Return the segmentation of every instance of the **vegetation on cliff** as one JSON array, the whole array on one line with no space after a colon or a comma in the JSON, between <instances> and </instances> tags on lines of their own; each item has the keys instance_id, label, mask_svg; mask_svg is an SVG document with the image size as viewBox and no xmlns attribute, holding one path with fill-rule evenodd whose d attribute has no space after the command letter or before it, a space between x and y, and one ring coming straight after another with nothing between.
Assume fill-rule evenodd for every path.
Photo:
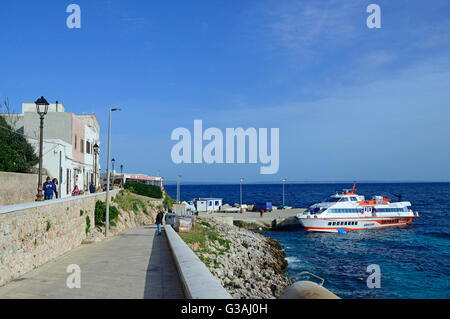
<instances>
[{"instance_id":1,"label":"vegetation on cliff","mask_svg":"<svg viewBox=\"0 0 450 319\"><path fill-rule=\"evenodd\" d=\"M127 181L124 186L124 188L129 190L133 193L140 195L149 197L153 198L162 199L163 197L163 193L160 187L158 186L144 184L139 182L131 181Z\"/></svg>"}]
</instances>

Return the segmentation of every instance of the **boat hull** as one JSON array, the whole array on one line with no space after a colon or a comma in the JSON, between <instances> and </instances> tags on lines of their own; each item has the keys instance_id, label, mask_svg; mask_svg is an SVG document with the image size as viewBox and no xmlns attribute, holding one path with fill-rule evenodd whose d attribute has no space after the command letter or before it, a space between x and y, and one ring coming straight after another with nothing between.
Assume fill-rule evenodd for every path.
<instances>
[{"instance_id":1,"label":"boat hull","mask_svg":"<svg viewBox=\"0 0 450 319\"><path fill-rule=\"evenodd\" d=\"M383 228L404 226L412 222L414 217L401 217L397 216L387 217L349 217L331 218L333 217L325 218L319 218L311 216L307 217L297 218L300 224L309 232L324 232L355 231L369 229L376 229Z\"/></svg>"}]
</instances>

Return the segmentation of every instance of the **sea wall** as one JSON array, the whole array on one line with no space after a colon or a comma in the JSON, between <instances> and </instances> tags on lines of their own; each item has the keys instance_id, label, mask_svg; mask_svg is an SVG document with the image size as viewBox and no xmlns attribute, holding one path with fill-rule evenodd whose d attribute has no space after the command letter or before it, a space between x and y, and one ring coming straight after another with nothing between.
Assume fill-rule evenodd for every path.
<instances>
[{"instance_id":1,"label":"sea wall","mask_svg":"<svg viewBox=\"0 0 450 319\"><path fill-rule=\"evenodd\" d=\"M96 227L94 213L96 200L106 201L106 193L98 193L83 196L67 198L43 202L36 202L0 207L0 286L49 261L79 246L86 237L86 222L88 215L92 228ZM111 195L116 195L118 191L111 191Z\"/></svg>"},{"instance_id":2,"label":"sea wall","mask_svg":"<svg viewBox=\"0 0 450 319\"><path fill-rule=\"evenodd\" d=\"M8 205L31 202L35 200L37 192L38 178L38 174L24 174L18 173L0 172L0 206L4 205Z\"/></svg>"}]
</instances>

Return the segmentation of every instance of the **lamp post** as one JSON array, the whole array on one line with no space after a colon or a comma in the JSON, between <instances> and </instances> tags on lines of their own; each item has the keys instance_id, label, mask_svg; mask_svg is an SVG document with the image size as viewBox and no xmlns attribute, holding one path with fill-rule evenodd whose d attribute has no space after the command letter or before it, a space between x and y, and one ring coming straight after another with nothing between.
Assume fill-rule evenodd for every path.
<instances>
[{"instance_id":1,"label":"lamp post","mask_svg":"<svg viewBox=\"0 0 450 319\"><path fill-rule=\"evenodd\" d=\"M112 178L112 182L111 182L113 187L114 187L115 171L115 158L112 158L111 162L112 164L112 171L113 175Z\"/></svg>"},{"instance_id":2,"label":"lamp post","mask_svg":"<svg viewBox=\"0 0 450 319\"><path fill-rule=\"evenodd\" d=\"M177 204L180 204L180 178L183 176L179 175L177 177Z\"/></svg>"},{"instance_id":3,"label":"lamp post","mask_svg":"<svg viewBox=\"0 0 450 319\"><path fill-rule=\"evenodd\" d=\"M124 185L123 184L123 166L121 163L120 167L121 175L121 187L122 189Z\"/></svg>"},{"instance_id":4,"label":"lamp post","mask_svg":"<svg viewBox=\"0 0 450 319\"><path fill-rule=\"evenodd\" d=\"M109 196L110 180L110 155L111 135L111 113L115 111L120 111L120 109L119 108L109 109L109 119L108 138L108 142L107 169L107 179L106 200L106 220L105 233L105 237L108 238L109 236L109 205L110 200Z\"/></svg>"},{"instance_id":5,"label":"lamp post","mask_svg":"<svg viewBox=\"0 0 450 319\"><path fill-rule=\"evenodd\" d=\"M285 186L286 178L283 178L282 181L283 184L282 189L283 190L282 193L282 208L286 207L285 206Z\"/></svg>"},{"instance_id":6,"label":"lamp post","mask_svg":"<svg viewBox=\"0 0 450 319\"><path fill-rule=\"evenodd\" d=\"M97 181L98 163L97 165L98 161L99 148L98 144L95 143L93 147L94 153L94 185L97 190Z\"/></svg>"},{"instance_id":7,"label":"lamp post","mask_svg":"<svg viewBox=\"0 0 450 319\"><path fill-rule=\"evenodd\" d=\"M38 184L38 188L37 190L36 201L44 201L44 197L42 187L42 177L43 155L43 134L44 122L44 118L48 111L48 108L49 104L46 99L42 96L40 96L42 97L35 101L37 112L40 117L40 133L39 156L39 161Z\"/></svg>"},{"instance_id":8,"label":"lamp post","mask_svg":"<svg viewBox=\"0 0 450 319\"><path fill-rule=\"evenodd\" d=\"M242 184L244 180L244 178L240 178L240 211L242 214Z\"/></svg>"}]
</instances>

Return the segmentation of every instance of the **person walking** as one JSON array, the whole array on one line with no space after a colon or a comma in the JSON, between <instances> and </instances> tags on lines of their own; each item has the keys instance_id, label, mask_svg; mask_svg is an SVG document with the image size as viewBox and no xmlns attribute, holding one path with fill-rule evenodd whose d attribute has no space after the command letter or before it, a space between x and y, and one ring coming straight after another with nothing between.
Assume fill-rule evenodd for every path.
<instances>
[{"instance_id":1,"label":"person walking","mask_svg":"<svg viewBox=\"0 0 450 319\"><path fill-rule=\"evenodd\" d=\"M50 200L53 198L53 194L56 189L56 188L55 184L51 181L50 177L48 177L47 176L46 181L43 185L44 194L45 196L45 200Z\"/></svg>"},{"instance_id":2,"label":"person walking","mask_svg":"<svg viewBox=\"0 0 450 319\"><path fill-rule=\"evenodd\" d=\"M95 187L92 181L91 182L89 187L90 193L95 193L96 189L95 191Z\"/></svg>"},{"instance_id":3,"label":"person walking","mask_svg":"<svg viewBox=\"0 0 450 319\"><path fill-rule=\"evenodd\" d=\"M163 217L164 217L162 212L159 209L156 217L156 223L158 230L158 236L161 236L161 225L163 221Z\"/></svg>"},{"instance_id":4,"label":"person walking","mask_svg":"<svg viewBox=\"0 0 450 319\"><path fill-rule=\"evenodd\" d=\"M56 178L55 177L52 181L55 186L54 191L56 199L57 198L59 198L58 187L58 179Z\"/></svg>"}]
</instances>

